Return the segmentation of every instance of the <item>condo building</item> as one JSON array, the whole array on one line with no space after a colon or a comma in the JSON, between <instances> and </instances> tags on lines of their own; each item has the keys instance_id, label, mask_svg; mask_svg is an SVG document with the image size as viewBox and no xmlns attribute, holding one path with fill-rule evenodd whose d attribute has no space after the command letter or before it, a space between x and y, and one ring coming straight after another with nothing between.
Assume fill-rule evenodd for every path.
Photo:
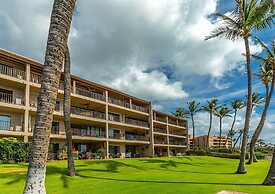
<instances>
[{"instance_id":1,"label":"condo building","mask_svg":"<svg viewBox=\"0 0 275 194\"><path fill-rule=\"evenodd\" d=\"M123 158L142 157L165 156L179 155L187 151L188 145L188 125L187 120L175 117L168 114L153 110L151 101L144 100L124 93L120 91L80 78L76 76L72 76L71 111L71 127L73 131L73 145L75 150L84 155L88 153L103 152L104 158ZM43 65L36 61L8 51L0 49L0 138L7 137L13 137L26 142L32 140L32 133L34 126L37 107L37 100L40 88ZM63 100L64 92L63 81L64 79L62 74L60 81L60 86L58 91L50 138L50 143L53 148L53 152L56 153L66 144L66 140L63 116Z\"/></svg>"},{"instance_id":2,"label":"condo building","mask_svg":"<svg viewBox=\"0 0 275 194\"><path fill-rule=\"evenodd\" d=\"M207 141L207 135L203 135L205 136L201 136L195 137L195 146L197 146L209 148L216 148L220 146L220 147L225 148L231 148L232 146L232 141L229 137L227 141L227 136L222 136L221 138L218 136L210 136L209 139L208 143ZM189 140L190 149L192 150L194 148L193 137L194 136L190 135L188 136Z\"/></svg>"}]
</instances>

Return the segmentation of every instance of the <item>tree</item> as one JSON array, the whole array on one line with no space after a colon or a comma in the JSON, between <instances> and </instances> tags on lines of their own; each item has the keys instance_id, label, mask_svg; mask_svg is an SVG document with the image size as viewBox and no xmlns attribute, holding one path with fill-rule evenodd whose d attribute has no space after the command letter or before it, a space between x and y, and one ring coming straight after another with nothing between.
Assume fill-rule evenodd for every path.
<instances>
[{"instance_id":1,"label":"tree","mask_svg":"<svg viewBox=\"0 0 275 194\"><path fill-rule=\"evenodd\" d=\"M202 106L202 108L201 106L202 110L209 112L209 127L207 136L206 147L209 148L209 140L212 126L213 114L217 109L221 107L222 106L217 106L218 99L211 99L213 100L208 101L210 100L207 101L208 105L206 106Z\"/></svg>"},{"instance_id":2,"label":"tree","mask_svg":"<svg viewBox=\"0 0 275 194\"><path fill-rule=\"evenodd\" d=\"M71 64L70 55L69 49L67 44L66 49L65 55L64 74L64 103L63 105L64 123L66 135L67 145L67 151L68 159L67 157L68 163L68 175L71 176L75 176L74 156L73 154L72 147L72 138L71 121L70 117L71 111L71 79L70 68Z\"/></svg>"},{"instance_id":3,"label":"tree","mask_svg":"<svg viewBox=\"0 0 275 194\"><path fill-rule=\"evenodd\" d=\"M230 112L232 111L228 108L226 107L222 107L220 108L218 109L220 110L215 111L214 115L218 117L219 117L220 122L220 126L219 141L219 147L221 147L222 130L222 122L223 118L227 117L231 117Z\"/></svg>"},{"instance_id":4,"label":"tree","mask_svg":"<svg viewBox=\"0 0 275 194\"><path fill-rule=\"evenodd\" d=\"M192 122L193 134L193 142L195 148L195 129L194 114L200 111L201 109L199 105L201 104L199 103L198 103L195 101L189 101L191 102L186 102L187 104L187 109L183 109L187 114L188 115L190 116Z\"/></svg>"},{"instance_id":5,"label":"tree","mask_svg":"<svg viewBox=\"0 0 275 194\"><path fill-rule=\"evenodd\" d=\"M238 99L237 99L233 101L231 101L231 106L234 111L234 115L233 120L231 127L231 128L228 133L227 136L225 144L226 146L229 137L231 138L233 137L232 134L236 120L237 115L237 111L245 106L245 104L242 100Z\"/></svg>"},{"instance_id":6,"label":"tree","mask_svg":"<svg viewBox=\"0 0 275 194\"><path fill-rule=\"evenodd\" d=\"M235 0L236 4L235 8L231 14L229 15L218 13L212 14L223 22L222 25L215 30L208 36L207 35L206 40L213 38L220 37L224 37L230 40L234 41L242 37L245 47L246 65L248 85L247 93L248 99L247 103L245 121L243 137L242 141L241 154L240 160L238 168L236 172L241 174L246 173L245 161L247 136L248 136L251 116L252 110L252 77L250 55L250 49L249 38L253 31L259 31L267 27L267 26L271 27L273 23L274 14L270 14L271 4L273 4L273 0L264 0L260 1L256 0Z\"/></svg>"},{"instance_id":7,"label":"tree","mask_svg":"<svg viewBox=\"0 0 275 194\"><path fill-rule=\"evenodd\" d=\"M267 57L263 58L259 56L253 55L253 58L260 60L262 63L260 70L260 71L257 75L261 80L265 87L265 92L266 98L263 111L261 117L261 118L253 134L250 145L250 156L249 160L246 164L251 164L254 162L258 162L258 161L254 153L256 143L264 126L265 121L266 119L267 113L273 93L275 84L275 73L272 67L272 63L275 59L275 43L273 42L272 46L272 50L268 49L269 48L262 43L259 39L257 39L260 43L264 49L265 54L266 53ZM271 82L271 86L269 88L269 86Z\"/></svg>"},{"instance_id":8,"label":"tree","mask_svg":"<svg viewBox=\"0 0 275 194\"><path fill-rule=\"evenodd\" d=\"M243 133L243 129L240 129L236 132L239 134L233 146L233 150L235 148Z\"/></svg>"},{"instance_id":9,"label":"tree","mask_svg":"<svg viewBox=\"0 0 275 194\"><path fill-rule=\"evenodd\" d=\"M175 112L173 113L174 112L170 113L177 117L184 118L188 117L187 116L187 112L182 108L177 108Z\"/></svg>"},{"instance_id":10,"label":"tree","mask_svg":"<svg viewBox=\"0 0 275 194\"><path fill-rule=\"evenodd\" d=\"M259 107L259 105L265 102L265 101L264 97L260 96L262 95L258 93L252 93L252 109L255 107Z\"/></svg>"},{"instance_id":11,"label":"tree","mask_svg":"<svg viewBox=\"0 0 275 194\"><path fill-rule=\"evenodd\" d=\"M45 184L46 166L48 151L50 136L50 131L52 124L54 108L56 102L57 94L62 67L64 59L64 55L71 23L74 8L75 4L75 0L55 0L53 6L46 50L44 66L41 81L41 87L39 95L37 111L32 143L32 155L30 159L24 191L25 194L35 193L46 194Z\"/></svg>"}]
</instances>

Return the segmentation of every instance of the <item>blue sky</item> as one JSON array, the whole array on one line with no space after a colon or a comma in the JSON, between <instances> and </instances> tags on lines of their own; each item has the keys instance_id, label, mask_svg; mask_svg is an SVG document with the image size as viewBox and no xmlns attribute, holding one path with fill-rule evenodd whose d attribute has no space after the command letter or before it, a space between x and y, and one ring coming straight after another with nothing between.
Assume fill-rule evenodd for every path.
<instances>
[{"instance_id":1,"label":"blue sky","mask_svg":"<svg viewBox=\"0 0 275 194\"><path fill-rule=\"evenodd\" d=\"M224 39L219 39L204 41L204 37L219 25L210 21L209 15L216 11L226 13L234 8L234 1L222 0L157 0L130 0L126 1L122 0L80 0L77 4L69 39L69 45L72 57L72 73L84 78L110 86L144 99L152 100L156 109L167 112L173 111L178 107L184 107L186 101L197 100L204 104L207 99L218 98L221 103L228 103L237 98L244 98L246 91L246 79L244 58L241 54L244 50L243 41L239 40L233 43ZM50 16L53 0L2 0L0 10L0 47L34 59L43 62ZM261 137L269 141L275 142L274 124L275 118L275 107L272 103L266 125ZM195 117L197 134L205 134L208 128L208 114L202 112ZM275 33L274 34L274 28L255 34L269 45ZM261 107L253 112L251 129L252 133L260 117ZM236 128L242 128L243 124L245 111L241 110L237 119ZM255 77L253 83L254 91L263 93L264 89L259 81ZM261 47L251 40L251 53L261 53ZM232 120L229 118L224 120L224 132L230 128ZM214 119L213 134L218 134L218 120ZM255 73L258 69L258 64L253 61L252 68Z\"/></svg>"}]
</instances>

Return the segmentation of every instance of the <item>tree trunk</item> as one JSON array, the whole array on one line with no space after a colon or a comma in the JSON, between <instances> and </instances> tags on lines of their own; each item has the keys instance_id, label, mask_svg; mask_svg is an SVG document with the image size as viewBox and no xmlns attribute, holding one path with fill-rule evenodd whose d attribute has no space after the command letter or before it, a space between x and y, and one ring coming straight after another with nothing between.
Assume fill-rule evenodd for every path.
<instances>
[{"instance_id":1,"label":"tree trunk","mask_svg":"<svg viewBox=\"0 0 275 194\"><path fill-rule=\"evenodd\" d=\"M229 134L231 137L231 135L233 131L236 120L237 113L237 109L235 109L234 116L230 131L229 132L226 138L225 144L226 146L229 138Z\"/></svg>"},{"instance_id":2,"label":"tree trunk","mask_svg":"<svg viewBox=\"0 0 275 194\"><path fill-rule=\"evenodd\" d=\"M219 149L221 147L221 143L222 129L222 117L220 117L220 127L219 140Z\"/></svg>"},{"instance_id":3,"label":"tree trunk","mask_svg":"<svg viewBox=\"0 0 275 194\"><path fill-rule=\"evenodd\" d=\"M239 135L235 143L234 142L233 150L235 148L242 134L243 133L239 134Z\"/></svg>"},{"instance_id":4,"label":"tree trunk","mask_svg":"<svg viewBox=\"0 0 275 194\"><path fill-rule=\"evenodd\" d=\"M32 155L30 159L24 192L24 194L31 194L35 193L46 194L45 184L46 166L51 129L53 117L54 108L56 101L57 94L61 72L64 58L64 53L67 42L69 32L74 8L75 4L75 0L55 0L53 6L46 51L44 66L42 76L40 93L39 94L37 111L32 143Z\"/></svg>"},{"instance_id":5,"label":"tree trunk","mask_svg":"<svg viewBox=\"0 0 275 194\"><path fill-rule=\"evenodd\" d=\"M193 114L191 114L192 125L193 131L193 150L195 147L195 127Z\"/></svg>"},{"instance_id":6,"label":"tree trunk","mask_svg":"<svg viewBox=\"0 0 275 194\"><path fill-rule=\"evenodd\" d=\"M212 118L213 116L211 111L210 113L210 120L208 133L206 142L206 146L207 150L210 146L209 147L209 142L210 134L212 126Z\"/></svg>"},{"instance_id":7,"label":"tree trunk","mask_svg":"<svg viewBox=\"0 0 275 194\"><path fill-rule=\"evenodd\" d=\"M272 162L268 173L267 176L262 184L264 185L268 185L271 186L275 185L275 148L273 148L273 153Z\"/></svg>"},{"instance_id":8,"label":"tree trunk","mask_svg":"<svg viewBox=\"0 0 275 194\"><path fill-rule=\"evenodd\" d=\"M245 36L244 38L246 53L246 58L247 66L246 64L247 70L248 86L247 103L246 112L245 123L244 127L243 134L241 149L241 153L239 165L237 170L236 173L240 174L244 174L248 171L246 171L245 160L247 144L247 140L249 131L250 123L252 108L252 76L250 64L250 50L249 45L248 36Z\"/></svg>"},{"instance_id":9,"label":"tree trunk","mask_svg":"<svg viewBox=\"0 0 275 194\"><path fill-rule=\"evenodd\" d=\"M67 144L68 164L68 175L71 176L75 176L74 155L73 157L72 146L72 138L71 121L70 117L71 109L71 82L70 67L71 65L70 54L68 46L66 48L65 56L64 75L64 104L63 108L64 118L64 123L65 127Z\"/></svg>"}]
</instances>

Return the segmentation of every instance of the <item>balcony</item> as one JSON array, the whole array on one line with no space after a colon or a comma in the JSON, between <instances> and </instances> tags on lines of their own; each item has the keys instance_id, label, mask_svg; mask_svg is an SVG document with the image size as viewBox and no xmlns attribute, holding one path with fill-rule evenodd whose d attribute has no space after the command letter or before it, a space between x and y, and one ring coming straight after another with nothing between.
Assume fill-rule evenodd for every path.
<instances>
[{"instance_id":1,"label":"balcony","mask_svg":"<svg viewBox=\"0 0 275 194\"><path fill-rule=\"evenodd\" d=\"M32 73L31 72L30 78L31 76L31 80L30 81L34 83L41 84L41 75L40 74Z\"/></svg>"},{"instance_id":2,"label":"balcony","mask_svg":"<svg viewBox=\"0 0 275 194\"><path fill-rule=\"evenodd\" d=\"M121 134L119 133L114 133L111 135L109 135L109 138L112 139L123 139Z\"/></svg>"},{"instance_id":3,"label":"balcony","mask_svg":"<svg viewBox=\"0 0 275 194\"><path fill-rule=\"evenodd\" d=\"M23 131L23 127L19 125L14 125L9 121L0 121L0 130L8 131L12 131L21 132Z\"/></svg>"},{"instance_id":4,"label":"balcony","mask_svg":"<svg viewBox=\"0 0 275 194\"><path fill-rule=\"evenodd\" d=\"M182 136L183 136L184 138L185 134L174 131L169 131L169 134L173 135Z\"/></svg>"},{"instance_id":5,"label":"balcony","mask_svg":"<svg viewBox=\"0 0 275 194\"><path fill-rule=\"evenodd\" d=\"M154 127L154 132L163 133L167 134L165 133L167 133L166 129Z\"/></svg>"},{"instance_id":6,"label":"balcony","mask_svg":"<svg viewBox=\"0 0 275 194\"><path fill-rule=\"evenodd\" d=\"M166 117L156 117L156 121L158 121L166 123L167 122Z\"/></svg>"},{"instance_id":7,"label":"balcony","mask_svg":"<svg viewBox=\"0 0 275 194\"><path fill-rule=\"evenodd\" d=\"M173 140L169 140L169 145L185 146L183 145L185 145L184 142L177 141Z\"/></svg>"},{"instance_id":8,"label":"balcony","mask_svg":"<svg viewBox=\"0 0 275 194\"><path fill-rule=\"evenodd\" d=\"M0 64L0 74L1 74L17 78L23 80L25 80L25 71L24 71L14 68L4 65Z\"/></svg>"},{"instance_id":9,"label":"balcony","mask_svg":"<svg viewBox=\"0 0 275 194\"><path fill-rule=\"evenodd\" d=\"M119 115L111 114L109 112L108 116L108 120L111 121L120 122L120 116Z\"/></svg>"},{"instance_id":10,"label":"balcony","mask_svg":"<svg viewBox=\"0 0 275 194\"><path fill-rule=\"evenodd\" d=\"M121 106L123 107L130 108L130 103L129 103L125 101L120 100L110 97L109 96L108 101L109 103Z\"/></svg>"},{"instance_id":11,"label":"balcony","mask_svg":"<svg viewBox=\"0 0 275 194\"><path fill-rule=\"evenodd\" d=\"M132 104L132 109L138 111L148 113L148 109L134 104Z\"/></svg>"},{"instance_id":12,"label":"balcony","mask_svg":"<svg viewBox=\"0 0 275 194\"><path fill-rule=\"evenodd\" d=\"M149 137L143 136L144 135L139 135L125 134L125 138L126 140L139 141L149 141Z\"/></svg>"},{"instance_id":13,"label":"balcony","mask_svg":"<svg viewBox=\"0 0 275 194\"><path fill-rule=\"evenodd\" d=\"M52 126L51 130L51 134L59 134L59 126Z\"/></svg>"},{"instance_id":14,"label":"balcony","mask_svg":"<svg viewBox=\"0 0 275 194\"><path fill-rule=\"evenodd\" d=\"M170 123L168 124L177 125L177 122L174 120L170 120L170 118L168 122Z\"/></svg>"},{"instance_id":15,"label":"balcony","mask_svg":"<svg viewBox=\"0 0 275 194\"><path fill-rule=\"evenodd\" d=\"M13 94L11 94L4 92L0 92L0 102L8 103L11 104L24 105L24 102L23 97L17 96L13 96Z\"/></svg>"},{"instance_id":16,"label":"balcony","mask_svg":"<svg viewBox=\"0 0 275 194\"><path fill-rule=\"evenodd\" d=\"M100 119L105 119L105 113L99 112L98 111L94 111L86 109L75 107L71 107L71 114L79 115L82 116L95 118Z\"/></svg>"},{"instance_id":17,"label":"balcony","mask_svg":"<svg viewBox=\"0 0 275 194\"><path fill-rule=\"evenodd\" d=\"M127 124L136 125L144 127L149 127L149 126L148 122L143 121L129 118L125 118L125 123Z\"/></svg>"},{"instance_id":18,"label":"balcony","mask_svg":"<svg viewBox=\"0 0 275 194\"><path fill-rule=\"evenodd\" d=\"M184 122L180 120L178 122L178 126L185 127L186 127L186 122Z\"/></svg>"},{"instance_id":19,"label":"balcony","mask_svg":"<svg viewBox=\"0 0 275 194\"><path fill-rule=\"evenodd\" d=\"M166 139L156 139L155 137L154 142L154 144L158 144L167 145L168 144Z\"/></svg>"},{"instance_id":20,"label":"balcony","mask_svg":"<svg viewBox=\"0 0 275 194\"><path fill-rule=\"evenodd\" d=\"M76 88L76 94L78 94L82 96L84 96L98 100L104 101L104 96L101 94L97 93L84 89L77 87Z\"/></svg>"},{"instance_id":21,"label":"balcony","mask_svg":"<svg viewBox=\"0 0 275 194\"><path fill-rule=\"evenodd\" d=\"M73 135L77 136L88 137L104 138L106 137L106 133L104 132L96 133L95 131L84 129L80 129L74 128L72 129L73 131Z\"/></svg>"}]
</instances>

